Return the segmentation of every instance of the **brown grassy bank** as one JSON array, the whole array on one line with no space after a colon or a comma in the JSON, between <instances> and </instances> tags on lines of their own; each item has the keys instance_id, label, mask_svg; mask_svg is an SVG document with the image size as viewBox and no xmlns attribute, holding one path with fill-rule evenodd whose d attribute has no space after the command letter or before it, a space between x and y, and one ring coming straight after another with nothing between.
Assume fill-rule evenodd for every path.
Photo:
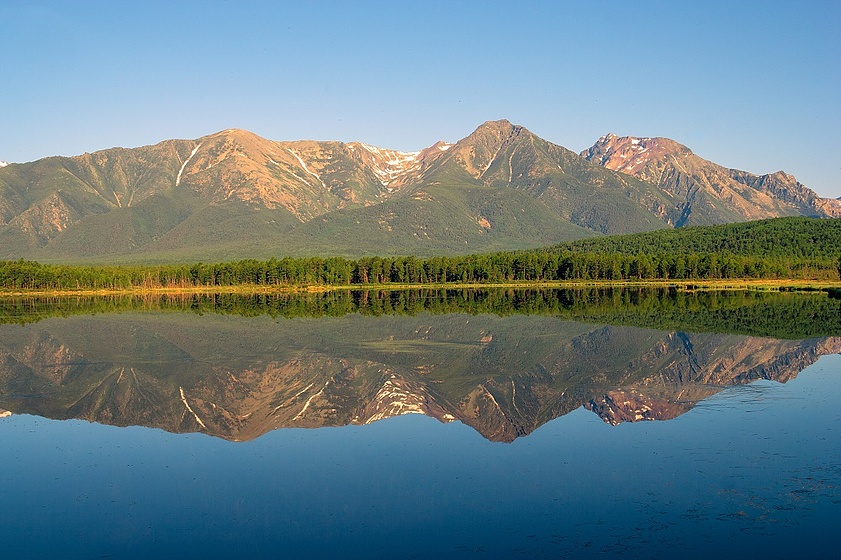
<instances>
[{"instance_id":1,"label":"brown grassy bank","mask_svg":"<svg viewBox=\"0 0 841 560\"><path fill-rule=\"evenodd\" d=\"M240 294L306 293L354 290L367 290L390 291L412 289L446 289L565 288L644 287L654 288L671 287L684 290L780 290L807 291L841 289L841 280L785 279L713 279L709 280L657 280L595 281L591 280L538 282L472 283L396 283L325 285L321 284L302 286L245 284L226 286L142 286L126 288L39 290L0 290L0 297L39 297L138 295Z\"/></svg>"}]
</instances>

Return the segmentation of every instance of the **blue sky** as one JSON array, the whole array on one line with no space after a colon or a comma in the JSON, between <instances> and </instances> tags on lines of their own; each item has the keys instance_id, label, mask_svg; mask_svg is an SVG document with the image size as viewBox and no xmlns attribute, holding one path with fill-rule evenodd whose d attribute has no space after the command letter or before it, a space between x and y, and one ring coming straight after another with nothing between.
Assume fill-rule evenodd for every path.
<instances>
[{"instance_id":1,"label":"blue sky","mask_svg":"<svg viewBox=\"0 0 841 560\"><path fill-rule=\"evenodd\" d=\"M716 163L761 174L784 169L824 196L841 197L841 2L434 2L153 2L24 2L0 0L0 160L25 162L50 155L71 155L117 146L133 147L172 138L194 138L226 128L244 128L273 140L359 140L389 148L414 151L440 140L457 141L486 120L506 118L576 152L587 148L602 134L671 137Z\"/></svg>"}]
</instances>

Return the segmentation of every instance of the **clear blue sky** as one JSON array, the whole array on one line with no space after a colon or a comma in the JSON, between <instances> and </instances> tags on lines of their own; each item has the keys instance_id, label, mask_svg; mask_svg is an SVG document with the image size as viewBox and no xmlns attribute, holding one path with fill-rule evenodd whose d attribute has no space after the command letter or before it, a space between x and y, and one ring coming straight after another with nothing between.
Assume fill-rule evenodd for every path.
<instances>
[{"instance_id":1,"label":"clear blue sky","mask_svg":"<svg viewBox=\"0 0 841 560\"><path fill-rule=\"evenodd\" d=\"M841 1L617 2L212 2L96 1L50 2L0 0L0 160L27 161L50 155L71 155L116 146L133 147L171 138L194 138L226 128L244 128L271 139L359 140L389 148L414 151L440 140L457 141L486 120L506 118L576 152L589 147L601 134L671 137L717 163L758 173L786 170L823 196L841 197Z\"/></svg>"}]
</instances>

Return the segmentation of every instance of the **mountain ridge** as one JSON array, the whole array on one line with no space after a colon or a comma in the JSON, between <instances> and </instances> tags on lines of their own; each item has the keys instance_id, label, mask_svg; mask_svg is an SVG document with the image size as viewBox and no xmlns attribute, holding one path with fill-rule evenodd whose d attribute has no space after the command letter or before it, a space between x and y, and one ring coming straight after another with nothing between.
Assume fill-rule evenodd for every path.
<instances>
[{"instance_id":1,"label":"mountain ridge","mask_svg":"<svg viewBox=\"0 0 841 560\"><path fill-rule=\"evenodd\" d=\"M784 171L761 175L724 167L697 156L691 149L669 138L620 136L610 133L601 137L593 146L581 152L581 156L604 167L625 173L657 185L661 189L674 195L677 203L668 213L668 222L678 227L685 225L710 225L716 222L714 211L730 213L738 221L795 215L841 218L841 205L834 200L822 198ZM722 208L721 200L729 202L728 208Z\"/></svg>"},{"instance_id":2,"label":"mountain ridge","mask_svg":"<svg viewBox=\"0 0 841 560\"><path fill-rule=\"evenodd\" d=\"M47 261L139 261L328 254L359 256L369 254L451 254L528 248L592 236L788 215L841 216L841 201L822 198L784 172L760 176L707 163L673 140L624 138L624 144L658 143L668 146L630 166L621 162L628 146L618 146L619 137L607 134L581 155L540 138L522 126L503 120L486 122L457 143L438 142L421 150L407 153L358 142L273 141L241 129L228 129L192 140L169 140L136 148L113 148L71 157L58 156L0 167L0 258L36 258Z\"/></svg>"}]
</instances>

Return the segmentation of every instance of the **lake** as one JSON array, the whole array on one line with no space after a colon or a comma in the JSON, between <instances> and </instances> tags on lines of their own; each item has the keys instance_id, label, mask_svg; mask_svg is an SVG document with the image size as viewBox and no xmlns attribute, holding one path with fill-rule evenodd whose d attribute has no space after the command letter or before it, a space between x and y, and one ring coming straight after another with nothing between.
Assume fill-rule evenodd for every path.
<instances>
[{"instance_id":1,"label":"lake","mask_svg":"<svg viewBox=\"0 0 841 560\"><path fill-rule=\"evenodd\" d=\"M595 290L432 290L291 295L80 298L0 300L0 435L2 439L0 541L7 556L84 558L201 557L575 558L589 556L637 558L706 557L722 554L776 558L833 556L838 551L841 515L841 302L822 293L692 292L616 288Z\"/></svg>"}]
</instances>

